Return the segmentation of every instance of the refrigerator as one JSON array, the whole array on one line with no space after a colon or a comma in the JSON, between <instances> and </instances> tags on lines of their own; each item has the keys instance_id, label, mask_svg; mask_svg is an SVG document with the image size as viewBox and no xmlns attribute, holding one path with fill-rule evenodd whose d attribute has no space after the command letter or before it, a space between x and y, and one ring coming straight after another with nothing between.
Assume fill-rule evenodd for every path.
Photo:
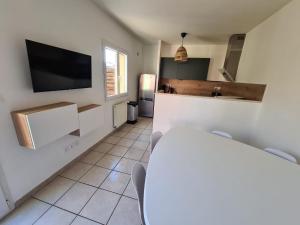
<instances>
[{"instance_id":1,"label":"refrigerator","mask_svg":"<svg viewBox=\"0 0 300 225\"><path fill-rule=\"evenodd\" d=\"M154 95L156 87L156 75L152 74L143 74L140 76L139 83L139 114L140 116L149 117L153 117L154 109Z\"/></svg>"}]
</instances>

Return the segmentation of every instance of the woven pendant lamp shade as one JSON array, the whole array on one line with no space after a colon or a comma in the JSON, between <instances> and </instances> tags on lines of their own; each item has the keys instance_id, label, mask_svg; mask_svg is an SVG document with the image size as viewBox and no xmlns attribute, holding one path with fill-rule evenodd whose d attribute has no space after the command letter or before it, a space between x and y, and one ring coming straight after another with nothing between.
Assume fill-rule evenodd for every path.
<instances>
[{"instance_id":1,"label":"woven pendant lamp shade","mask_svg":"<svg viewBox=\"0 0 300 225\"><path fill-rule=\"evenodd\" d=\"M188 33L183 32L182 34L181 32L182 41L182 45L178 48L176 53L175 56L175 61L178 62L186 62L188 59L188 55L186 50L184 46L183 45L183 40L187 34Z\"/></svg>"},{"instance_id":2,"label":"woven pendant lamp shade","mask_svg":"<svg viewBox=\"0 0 300 225\"><path fill-rule=\"evenodd\" d=\"M177 51L175 57L175 61L180 62L186 62L188 59L188 57L186 49L182 46L180 46Z\"/></svg>"}]
</instances>

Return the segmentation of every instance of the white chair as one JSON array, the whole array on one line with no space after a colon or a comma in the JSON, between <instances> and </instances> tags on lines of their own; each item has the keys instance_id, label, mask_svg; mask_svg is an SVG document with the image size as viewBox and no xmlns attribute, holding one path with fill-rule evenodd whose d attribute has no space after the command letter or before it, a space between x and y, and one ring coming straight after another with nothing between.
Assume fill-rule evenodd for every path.
<instances>
[{"instance_id":1,"label":"white chair","mask_svg":"<svg viewBox=\"0 0 300 225\"><path fill-rule=\"evenodd\" d=\"M292 155L283 151L283 150L271 148L266 148L263 150L271 154L275 155L279 157L287 160L293 163L296 163L297 165L297 159Z\"/></svg>"},{"instance_id":2,"label":"white chair","mask_svg":"<svg viewBox=\"0 0 300 225\"><path fill-rule=\"evenodd\" d=\"M138 163L133 166L131 174L131 179L137 195L138 199L139 209L142 225L145 225L144 214L143 206L144 196L144 189L145 183L146 171L143 165Z\"/></svg>"},{"instance_id":3,"label":"white chair","mask_svg":"<svg viewBox=\"0 0 300 225\"><path fill-rule=\"evenodd\" d=\"M214 130L215 131L211 131L211 133L228 139L233 139L232 135L226 132L222 131Z\"/></svg>"},{"instance_id":4,"label":"white chair","mask_svg":"<svg viewBox=\"0 0 300 225\"><path fill-rule=\"evenodd\" d=\"M153 133L152 132L150 139L151 153L152 153L155 146L161 137L163 136L162 132L158 131L157 131Z\"/></svg>"}]
</instances>

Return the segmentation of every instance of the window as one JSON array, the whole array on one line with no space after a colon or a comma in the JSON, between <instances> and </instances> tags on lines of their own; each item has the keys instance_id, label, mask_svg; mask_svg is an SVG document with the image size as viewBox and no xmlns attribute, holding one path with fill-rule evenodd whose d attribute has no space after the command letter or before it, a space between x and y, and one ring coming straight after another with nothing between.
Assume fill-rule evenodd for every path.
<instances>
[{"instance_id":1,"label":"window","mask_svg":"<svg viewBox=\"0 0 300 225\"><path fill-rule=\"evenodd\" d=\"M106 82L105 80L106 88L106 97L110 98L115 96L128 94L127 93L127 55L124 53L120 51L110 47L106 47L104 48L105 60L105 76Z\"/></svg>"}]
</instances>

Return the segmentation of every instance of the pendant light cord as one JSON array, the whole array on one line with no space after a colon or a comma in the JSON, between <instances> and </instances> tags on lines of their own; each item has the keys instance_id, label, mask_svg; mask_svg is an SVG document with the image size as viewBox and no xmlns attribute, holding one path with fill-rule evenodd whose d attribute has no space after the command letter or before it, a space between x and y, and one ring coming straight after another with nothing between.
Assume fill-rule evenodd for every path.
<instances>
[{"instance_id":1,"label":"pendant light cord","mask_svg":"<svg viewBox=\"0 0 300 225\"><path fill-rule=\"evenodd\" d=\"M182 45L180 46L183 46L183 42L185 37L186 37L187 33L186 32L182 32L181 34L182 40Z\"/></svg>"}]
</instances>

